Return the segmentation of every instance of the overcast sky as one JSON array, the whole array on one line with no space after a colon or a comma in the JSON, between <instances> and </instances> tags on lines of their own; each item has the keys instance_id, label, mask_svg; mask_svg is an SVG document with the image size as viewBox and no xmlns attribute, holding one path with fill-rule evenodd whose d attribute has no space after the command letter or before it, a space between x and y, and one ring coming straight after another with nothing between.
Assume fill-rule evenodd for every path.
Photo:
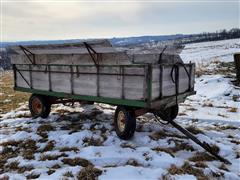
<instances>
[{"instance_id":1,"label":"overcast sky","mask_svg":"<svg viewBox=\"0 0 240 180\"><path fill-rule=\"evenodd\" d=\"M55 0L47 1L27 0L23 1L11 0L1 0L1 41L37 40L70 39L116 37L151 35L163 35L185 33L196 33L210 31L214 31L225 28L228 29L240 26L240 5L238 0L232 1L225 1L221 0L217 1L205 0L199 1L191 0L168 2L170 1L130 1L83 1L60 1Z\"/></svg>"}]
</instances>

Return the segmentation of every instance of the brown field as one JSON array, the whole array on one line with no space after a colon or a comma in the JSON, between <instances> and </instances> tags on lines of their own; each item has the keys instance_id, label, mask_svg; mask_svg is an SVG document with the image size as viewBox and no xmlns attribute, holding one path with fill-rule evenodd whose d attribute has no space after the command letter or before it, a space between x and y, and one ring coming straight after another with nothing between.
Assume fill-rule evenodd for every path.
<instances>
[{"instance_id":1,"label":"brown field","mask_svg":"<svg viewBox=\"0 0 240 180\"><path fill-rule=\"evenodd\" d=\"M13 75L12 71L3 71L5 72L1 72L0 77L0 114L6 113L19 107L20 106L19 103L23 103L27 101L30 95L31 94L15 91L13 89L13 83L14 85L13 79Z\"/></svg>"}]
</instances>

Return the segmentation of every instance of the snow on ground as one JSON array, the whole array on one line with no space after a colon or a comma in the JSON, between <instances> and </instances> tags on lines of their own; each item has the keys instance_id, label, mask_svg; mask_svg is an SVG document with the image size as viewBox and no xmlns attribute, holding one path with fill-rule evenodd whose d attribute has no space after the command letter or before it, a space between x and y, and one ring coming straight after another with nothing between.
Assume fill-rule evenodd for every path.
<instances>
[{"instance_id":1,"label":"snow on ground","mask_svg":"<svg viewBox=\"0 0 240 180\"><path fill-rule=\"evenodd\" d=\"M209 177L216 177L231 179L238 179L240 175L239 166L240 131L239 127L231 124L224 124L220 125L216 122L209 122L205 123L192 119L176 118L181 124L196 133L197 137L219 147L219 154L229 160L233 165L226 165L205 153L203 149L186 138L174 128L169 125L163 125L155 122L150 114L139 118L136 132L133 139L129 141L120 140L115 134L112 122L114 110L112 106L103 104L85 105L80 107L77 104L73 107L65 107L61 105L55 105L52 114L46 119L39 118L35 119L29 118L14 118L15 110L5 115L0 122L1 154L1 169L2 177L7 175L12 179L23 179L28 178L34 175L40 179L61 179L67 176L71 179L79 177L79 173L87 164L91 164L102 172L98 179L157 179L161 178L190 179ZM20 114L26 116L26 105L16 110ZM190 166L195 170L190 171L184 170L182 174L179 169ZM70 159L72 163L67 162ZM174 174L175 171L179 173Z\"/></svg>"},{"instance_id":2,"label":"snow on ground","mask_svg":"<svg viewBox=\"0 0 240 180\"><path fill-rule=\"evenodd\" d=\"M210 143L218 154L229 160L233 164L229 165L223 163L209 155L199 146L191 141L170 125L165 125L155 122L153 116L149 113L137 118L137 127L134 137L128 141L120 140L114 132L113 117L115 107L103 104L85 105L74 104L73 106L54 105L50 115L47 119L37 118L32 120L26 103L19 108L8 113L1 115L0 122L0 178L21 179L93 179L98 177L99 180L163 179L240 179L240 112L240 88L233 85L233 79L232 74L217 73L212 71L219 67L209 61L212 70L196 78L195 90L198 94L188 97L184 103L180 104L180 110L176 121L198 137L202 141ZM229 42L237 43L235 39L230 41L193 44L186 48L190 56L195 53L194 48L198 52L204 52L208 43L212 52L216 46L216 57L227 56L234 51L226 51L224 56L218 48ZM234 49L236 45L230 47ZM206 54L206 58L211 58Z\"/></svg>"},{"instance_id":3,"label":"snow on ground","mask_svg":"<svg viewBox=\"0 0 240 180\"><path fill-rule=\"evenodd\" d=\"M240 39L238 38L239 39L223 40L222 41L204 42L191 44L187 44L181 54L181 56L185 62L189 62L189 61L202 64L209 63L212 61L220 61L229 62L233 61L233 54L237 52L240 52Z\"/></svg>"}]
</instances>

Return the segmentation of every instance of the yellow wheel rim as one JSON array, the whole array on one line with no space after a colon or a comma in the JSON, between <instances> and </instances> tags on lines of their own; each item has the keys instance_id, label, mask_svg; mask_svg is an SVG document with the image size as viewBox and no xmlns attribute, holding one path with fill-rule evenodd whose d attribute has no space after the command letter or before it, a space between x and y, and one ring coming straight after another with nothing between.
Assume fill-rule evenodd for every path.
<instances>
[{"instance_id":1,"label":"yellow wheel rim","mask_svg":"<svg viewBox=\"0 0 240 180\"><path fill-rule=\"evenodd\" d=\"M126 122L125 116L123 112L121 111L119 111L117 119L118 128L120 132L123 132L125 130Z\"/></svg>"}]
</instances>

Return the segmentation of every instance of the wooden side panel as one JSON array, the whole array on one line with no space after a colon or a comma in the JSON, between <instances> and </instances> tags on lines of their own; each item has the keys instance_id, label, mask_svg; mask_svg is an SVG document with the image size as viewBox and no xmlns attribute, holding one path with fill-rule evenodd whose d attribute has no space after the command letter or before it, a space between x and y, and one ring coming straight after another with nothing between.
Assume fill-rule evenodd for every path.
<instances>
[{"instance_id":1,"label":"wooden side panel","mask_svg":"<svg viewBox=\"0 0 240 180\"><path fill-rule=\"evenodd\" d=\"M125 79L124 87L125 97L127 99L144 99L145 97L145 80L143 76L126 76Z\"/></svg>"},{"instance_id":2,"label":"wooden side panel","mask_svg":"<svg viewBox=\"0 0 240 180\"><path fill-rule=\"evenodd\" d=\"M74 65L94 65L94 63L90 55L88 54L38 54L40 55L35 55L35 63L38 64L55 64ZM132 64L130 58L126 53L122 52L117 52L115 53L106 53L102 54L101 60L99 62L100 65L107 65L105 64L111 65ZM31 64L26 55L11 55L11 63L14 64Z\"/></svg>"},{"instance_id":3,"label":"wooden side panel","mask_svg":"<svg viewBox=\"0 0 240 180\"><path fill-rule=\"evenodd\" d=\"M165 96L171 96L176 94L175 91L175 85L172 80L171 76L171 72L172 68L171 66L163 66L163 76L162 80L163 78L162 83L162 94L163 98ZM173 71L173 73L173 78L175 75Z\"/></svg>"},{"instance_id":4,"label":"wooden side panel","mask_svg":"<svg viewBox=\"0 0 240 180\"><path fill-rule=\"evenodd\" d=\"M92 74L94 75L86 74L88 75L82 74L79 75L75 74L73 76L73 90L74 94L81 95L97 96L97 75Z\"/></svg>"},{"instance_id":5,"label":"wooden side panel","mask_svg":"<svg viewBox=\"0 0 240 180\"><path fill-rule=\"evenodd\" d=\"M33 72L32 75L32 79L33 87L34 89L45 90L49 90L49 82L48 73L38 72Z\"/></svg>"},{"instance_id":6,"label":"wooden side panel","mask_svg":"<svg viewBox=\"0 0 240 180\"><path fill-rule=\"evenodd\" d=\"M71 93L71 80L70 67L68 66L51 66L51 73L51 81L52 91L60 92ZM70 72L68 73L61 73L61 71L64 72ZM58 73L54 71L59 71Z\"/></svg>"},{"instance_id":7,"label":"wooden side panel","mask_svg":"<svg viewBox=\"0 0 240 180\"><path fill-rule=\"evenodd\" d=\"M30 85L30 79L29 72L27 71L20 71L20 73L18 72L16 72L16 77L17 81L16 82L16 86L21 87L30 88L28 84L25 82L27 81ZM22 78L24 77L26 80L26 81ZM21 72L22 76L20 74Z\"/></svg>"},{"instance_id":8,"label":"wooden side panel","mask_svg":"<svg viewBox=\"0 0 240 180\"><path fill-rule=\"evenodd\" d=\"M31 74L32 79L32 83L33 89L43 90L57 92L72 93L78 95L82 95L97 96L99 91L99 96L104 97L117 98L122 99L140 100L145 99L146 95L146 82L144 74L145 72L144 67L132 67L112 66L103 66L99 68L99 75L97 75L97 68L94 66L85 66L87 67L79 66L61 66L53 65L49 66L41 65L32 65L30 69L32 70ZM17 67L30 84L30 76L29 65L17 65ZM23 87L30 88L26 82L21 77L19 73L17 73L17 87ZM99 88L98 90L97 86L99 80ZM73 73L71 76L71 71Z\"/></svg>"},{"instance_id":9,"label":"wooden side panel","mask_svg":"<svg viewBox=\"0 0 240 180\"><path fill-rule=\"evenodd\" d=\"M73 72L75 73L73 76L73 93L78 95L82 95L97 96L97 77L96 72L97 74L97 68L94 66L85 67L81 66L73 66ZM81 73L93 73L91 74L79 74Z\"/></svg>"},{"instance_id":10,"label":"wooden side panel","mask_svg":"<svg viewBox=\"0 0 240 180\"><path fill-rule=\"evenodd\" d=\"M185 67L179 67L179 93L182 93L188 90L189 88L189 78L184 68ZM186 67L187 71L190 72L190 67L188 67L190 66Z\"/></svg>"},{"instance_id":11,"label":"wooden side panel","mask_svg":"<svg viewBox=\"0 0 240 180\"><path fill-rule=\"evenodd\" d=\"M99 92L100 96L105 97L117 98L121 98L121 93L122 89L121 82L121 76L113 75L101 75L99 78L100 83L99 84Z\"/></svg>"},{"instance_id":12,"label":"wooden side panel","mask_svg":"<svg viewBox=\"0 0 240 180\"><path fill-rule=\"evenodd\" d=\"M160 71L161 73L160 68L160 66L157 66L153 68L152 71L152 98L153 100L159 98L160 94Z\"/></svg>"}]
</instances>

